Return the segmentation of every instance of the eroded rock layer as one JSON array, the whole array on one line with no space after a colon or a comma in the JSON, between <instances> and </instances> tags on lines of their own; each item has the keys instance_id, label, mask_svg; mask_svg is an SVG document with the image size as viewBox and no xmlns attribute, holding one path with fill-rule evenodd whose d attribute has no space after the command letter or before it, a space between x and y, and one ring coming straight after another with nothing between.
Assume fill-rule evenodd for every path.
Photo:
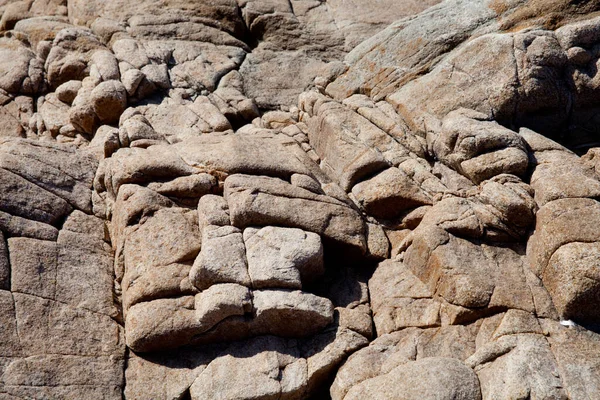
<instances>
[{"instance_id":1,"label":"eroded rock layer","mask_svg":"<svg viewBox=\"0 0 600 400\"><path fill-rule=\"evenodd\" d=\"M597 399L600 388L600 159L597 146L600 105L600 3L593 1L484 0L404 1L274 0L148 1L26 0L0 3L0 399L440 399L457 400L528 399Z\"/></svg>"}]
</instances>

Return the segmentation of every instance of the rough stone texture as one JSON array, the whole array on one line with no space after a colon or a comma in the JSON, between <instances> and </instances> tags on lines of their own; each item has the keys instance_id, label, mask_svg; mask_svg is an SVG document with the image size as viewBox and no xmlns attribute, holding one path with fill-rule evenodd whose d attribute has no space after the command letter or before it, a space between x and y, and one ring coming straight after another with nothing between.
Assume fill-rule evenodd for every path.
<instances>
[{"instance_id":1,"label":"rough stone texture","mask_svg":"<svg viewBox=\"0 0 600 400\"><path fill-rule=\"evenodd\" d=\"M599 1L484 0L369 1L329 0L226 0L198 1L0 0L0 367L0 399L337 399L595 399L600 389L600 151L598 147L600 17Z\"/></svg>"}]
</instances>

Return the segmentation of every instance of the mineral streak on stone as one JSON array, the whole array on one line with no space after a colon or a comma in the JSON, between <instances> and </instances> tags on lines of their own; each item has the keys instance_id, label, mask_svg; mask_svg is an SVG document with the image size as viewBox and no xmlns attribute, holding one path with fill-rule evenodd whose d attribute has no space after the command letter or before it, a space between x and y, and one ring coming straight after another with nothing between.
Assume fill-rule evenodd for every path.
<instances>
[{"instance_id":1,"label":"mineral streak on stone","mask_svg":"<svg viewBox=\"0 0 600 400\"><path fill-rule=\"evenodd\" d=\"M600 1L532 0L226 0L192 1L0 0L0 399L256 400L353 399L394 400L598 399L600 391L600 101Z\"/></svg>"}]
</instances>

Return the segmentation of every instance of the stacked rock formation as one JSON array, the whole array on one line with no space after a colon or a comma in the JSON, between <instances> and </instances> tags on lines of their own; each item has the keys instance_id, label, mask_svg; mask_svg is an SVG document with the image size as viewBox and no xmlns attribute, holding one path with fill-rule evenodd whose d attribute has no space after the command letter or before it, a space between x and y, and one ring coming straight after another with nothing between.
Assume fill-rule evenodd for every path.
<instances>
[{"instance_id":1,"label":"stacked rock formation","mask_svg":"<svg viewBox=\"0 0 600 400\"><path fill-rule=\"evenodd\" d=\"M278 0L144 1L23 0L0 3L0 399L430 399L453 400L532 399L597 399L600 388L600 157L597 142L600 107L600 1L483 0L403 1Z\"/></svg>"}]
</instances>

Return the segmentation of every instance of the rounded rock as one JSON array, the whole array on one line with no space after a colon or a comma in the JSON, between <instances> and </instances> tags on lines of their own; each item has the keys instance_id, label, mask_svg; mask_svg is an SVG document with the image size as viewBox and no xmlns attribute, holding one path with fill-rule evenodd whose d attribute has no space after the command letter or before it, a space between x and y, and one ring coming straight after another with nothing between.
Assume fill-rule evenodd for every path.
<instances>
[{"instance_id":1,"label":"rounded rock","mask_svg":"<svg viewBox=\"0 0 600 400\"><path fill-rule=\"evenodd\" d=\"M91 93L91 99L94 110L101 122L108 124L110 124L118 122L120 116L127 106L127 95L125 87L120 81L113 80L100 83Z\"/></svg>"}]
</instances>

